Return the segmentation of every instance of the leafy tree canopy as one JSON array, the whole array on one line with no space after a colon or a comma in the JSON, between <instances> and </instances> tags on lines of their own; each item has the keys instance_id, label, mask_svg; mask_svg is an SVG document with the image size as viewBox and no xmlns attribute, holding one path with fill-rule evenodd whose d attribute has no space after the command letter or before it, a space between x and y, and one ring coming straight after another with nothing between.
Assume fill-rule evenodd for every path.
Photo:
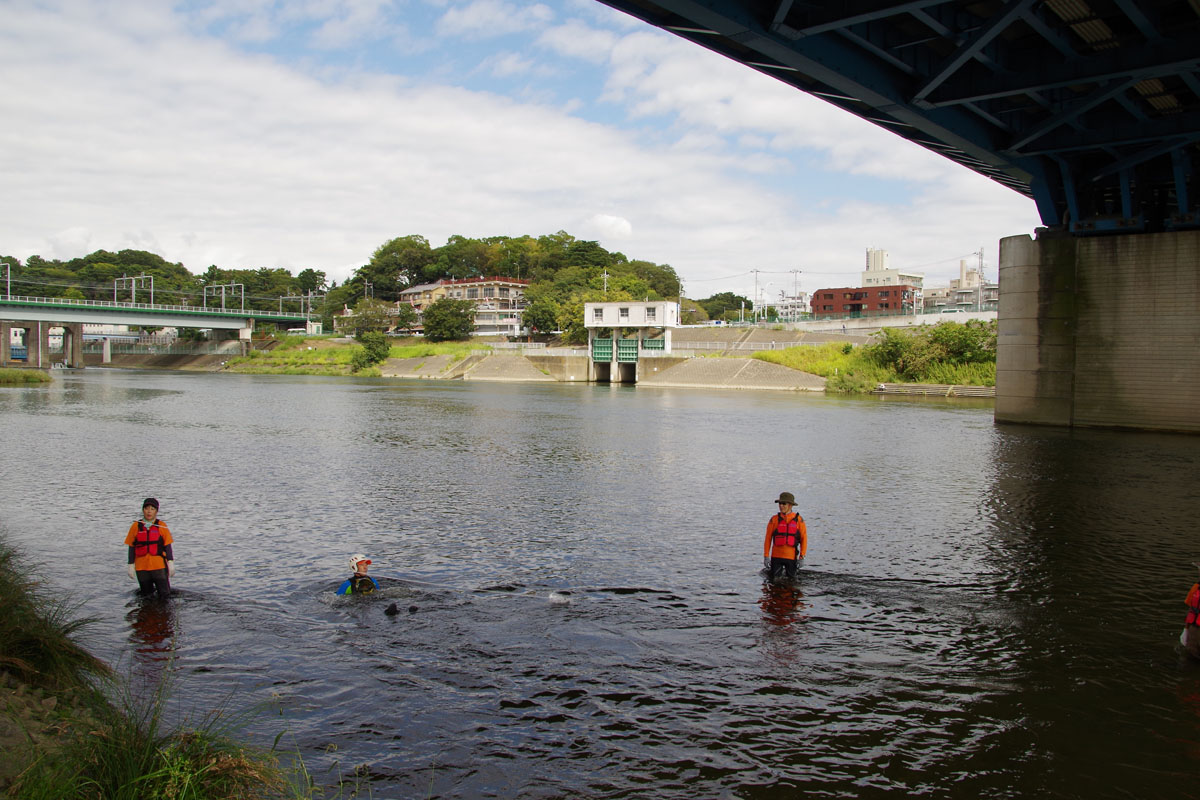
<instances>
[{"instance_id":1,"label":"leafy tree canopy","mask_svg":"<svg viewBox=\"0 0 1200 800\"><path fill-rule=\"evenodd\" d=\"M309 293L326 295L316 308L327 329L332 329L333 316L344 308L356 308L364 297L394 305L402 290L418 283L449 279L496 276L532 281L525 293L539 330L564 329L561 319L577 310L580 318L570 329L582 332L582 305L584 301L666 299L679 297L680 281L673 268L608 251L593 240L580 240L565 231L539 236L450 237L444 246L434 248L423 236L412 234L387 240L342 285L328 281L325 272L307 267L295 276L281 268L224 268L213 264L199 275L148 251L126 250L115 252L102 250L65 262L32 256L23 264L12 256L0 258L11 266L14 293L54 297L73 289L89 299L113 299L114 281L123 276L153 275L156 302L193 305L221 302L212 292L225 286L225 301L260 310L295 309ZM399 327L405 327L403 303L400 317L395 318ZM138 299L149 298L148 290L137 289ZM117 294L128 299L132 290L126 288Z\"/></svg>"},{"instance_id":2,"label":"leafy tree canopy","mask_svg":"<svg viewBox=\"0 0 1200 800\"><path fill-rule=\"evenodd\" d=\"M371 298L364 298L355 305L352 324L356 334L360 339L365 332L377 332L381 334L390 327L390 312L394 309L394 305Z\"/></svg>"},{"instance_id":3,"label":"leafy tree canopy","mask_svg":"<svg viewBox=\"0 0 1200 800\"><path fill-rule=\"evenodd\" d=\"M744 307L747 311L753 308L753 304L749 299L731 292L723 292L698 301L710 319L726 319L726 314L731 312L740 313Z\"/></svg>"},{"instance_id":4,"label":"leafy tree canopy","mask_svg":"<svg viewBox=\"0 0 1200 800\"><path fill-rule=\"evenodd\" d=\"M424 334L427 339L434 342L458 340L465 340L469 338L474 328L474 314L475 304L468 300L459 300L444 297L434 302L424 310Z\"/></svg>"}]
</instances>

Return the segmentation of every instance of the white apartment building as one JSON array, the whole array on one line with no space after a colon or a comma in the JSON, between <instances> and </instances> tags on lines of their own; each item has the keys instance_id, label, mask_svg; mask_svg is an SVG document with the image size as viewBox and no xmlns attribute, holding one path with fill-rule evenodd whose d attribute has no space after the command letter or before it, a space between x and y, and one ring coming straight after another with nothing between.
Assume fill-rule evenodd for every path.
<instances>
[{"instance_id":1,"label":"white apartment building","mask_svg":"<svg viewBox=\"0 0 1200 800\"><path fill-rule=\"evenodd\" d=\"M871 248L866 249L866 268L861 274L861 286L865 288L878 286L903 285L912 286L919 289L923 287L924 274L910 271L890 268L890 256L886 250Z\"/></svg>"}]
</instances>

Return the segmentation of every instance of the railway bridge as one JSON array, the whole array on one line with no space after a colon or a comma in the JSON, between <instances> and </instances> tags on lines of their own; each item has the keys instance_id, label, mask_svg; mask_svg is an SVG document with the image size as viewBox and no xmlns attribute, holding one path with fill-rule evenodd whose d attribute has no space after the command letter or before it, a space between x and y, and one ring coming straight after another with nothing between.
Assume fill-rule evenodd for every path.
<instances>
[{"instance_id":1,"label":"railway bridge","mask_svg":"<svg viewBox=\"0 0 1200 800\"><path fill-rule=\"evenodd\" d=\"M203 328L226 333L248 343L257 320L307 326L310 317L304 312L285 312L164 305L130 302L76 300L64 298L19 297L11 295L0 299L0 366L23 365L49 367L49 336L52 328L62 328L64 364L71 367L84 366L82 329L84 324L98 324L146 327L176 327ZM15 359L11 350L11 333L14 328L25 330L26 358L22 361Z\"/></svg>"}]
</instances>

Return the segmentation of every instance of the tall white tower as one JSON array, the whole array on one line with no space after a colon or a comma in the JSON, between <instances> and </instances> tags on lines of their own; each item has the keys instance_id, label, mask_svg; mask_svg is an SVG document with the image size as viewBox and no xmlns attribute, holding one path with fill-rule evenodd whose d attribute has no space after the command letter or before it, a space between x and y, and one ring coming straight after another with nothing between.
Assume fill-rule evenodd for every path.
<instances>
[{"instance_id":1,"label":"tall white tower","mask_svg":"<svg viewBox=\"0 0 1200 800\"><path fill-rule=\"evenodd\" d=\"M889 269L890 258L889 253L885 250L873 248L866 248L866 271L882 271Z\"/></svg>"}]
</instances>

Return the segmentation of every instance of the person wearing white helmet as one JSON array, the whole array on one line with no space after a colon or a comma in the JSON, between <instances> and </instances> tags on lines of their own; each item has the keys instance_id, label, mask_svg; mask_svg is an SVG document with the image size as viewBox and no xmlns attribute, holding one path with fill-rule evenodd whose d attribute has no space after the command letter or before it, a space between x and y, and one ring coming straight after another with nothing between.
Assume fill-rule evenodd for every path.
<instances>
[{"instance_id":1,"label":"person wearing white helmet","mask_svg":"<svg viewBox=\"0 0 1200 800\"><path fill-rule=\"evenodd\" d=\"M366 573L371 562L364 554L359 553L350 557L350 565L355 573L336 590L337 595L362 594L369 594L378 588L378 583Z\"/></svg>"}]
</instances>

